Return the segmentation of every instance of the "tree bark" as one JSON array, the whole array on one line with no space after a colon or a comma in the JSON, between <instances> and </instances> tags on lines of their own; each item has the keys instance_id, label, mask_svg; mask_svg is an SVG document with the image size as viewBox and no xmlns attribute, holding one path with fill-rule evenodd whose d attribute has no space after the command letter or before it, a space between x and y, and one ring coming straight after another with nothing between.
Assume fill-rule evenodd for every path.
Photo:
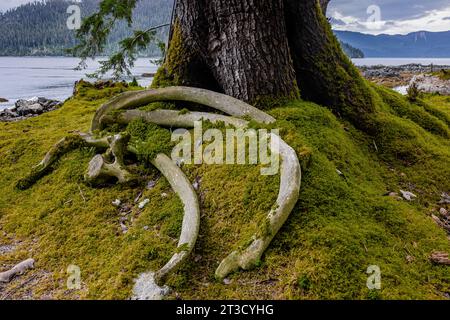
<instances>
[{"instance_id":1,"label":"tree bark","mask_svg":"<svg viewBox=\"0 0 450 320\"><path fill-rule=\"evenodd\" d=\"M331 0L319 0L320 6L322 10L322 12L325 16L327 11L328 5Z\"/></svg>"},{"instance_id":2,"label":"tree bark","mask_svg":"<svg viewBox=\"0 0 450 320\"><path fill-rule=\"evenodd\" d=\"M166 61L154 80L154 86L181 85L199 87L220 92L259 106L272 103L280 98L298 98L300 88L302 98L330 107L336 114L348 119L361 128L369 128L370 116L375 110L372 92L355 67L342 51L324 14L331 0L178 0L176 8L174 29L170 42Z\"/></svg>"},{"instance_id":3,"label":"tree bark","mask_svg":"<svg viewBox=\"0 0 450 320\"><path fill-rule=\"evenodd\" d=\"M331 27L323 13L327 8L329 0L318 0L285 0L285 11L289 42L294 62L297 79L303 98L330 107L335 113L348 119L361 128L368 128L370 115L375 109L372 93L356 68L341 49L338 41L332 32Z\"/></svg>"},{"instance_id":4,"label":"tree bark","mask_svg":"<svg viewBox=\"0 0 450 320\"><path fill-rule=\"evenodd\" d=\"M168 59L156 79L156 85L172 84L198 86L218 91L248 102L256 102L267 97L276 98L286 97L293 98L298 97L298 89L287 39L283 4L281 0L178 0L174 30L169 46Z\"/></svg>"}]
</instances>

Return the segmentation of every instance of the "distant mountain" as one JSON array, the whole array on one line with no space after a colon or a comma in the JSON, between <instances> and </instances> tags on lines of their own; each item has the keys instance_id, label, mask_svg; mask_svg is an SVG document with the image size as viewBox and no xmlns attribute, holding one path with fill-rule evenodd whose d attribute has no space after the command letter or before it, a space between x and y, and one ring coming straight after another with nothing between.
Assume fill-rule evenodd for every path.
<instances>
[{"instance_id":1,"label":"distant mountain","mask_svg":"<svg viewBox=\"0 0 450 320\"><path fill-rule=\"evenodd\" d=\"M69 4L75 2L68 0L48 0L44 2L29 3L0 14L0 56L39 55L65 55L65 49L73 47L76 43L75 32L70 30L66 26L66 21L69 16L66 11ZM430 32L418 32L405 35L381 35L375 36L355 32L341 31L335 31L344 51L351 57L450 57L450 31L434 33ZM134 27L138 29L145 29L149 27L169 22L171 14L173 0L146 0L139 1L134 14ZM118 41L131 33L130 28L124 23L119 23L112 32L105 54L109 54L116 49ZM96 9L100 0L83 0L80 4L82 16L87 16L93 13ZM142 54L149 55L160 53L156 46L152 46ZM160 29L158 36L162 39L167 38L168 29Z\"/></svg>"},{"instance_id":2,"label":"distant mountain","mask_svg":"<svg viewBox=\"0 0 450 320\"><path fill-rule=\"evenodd\" d=\"M363 52L359 49L354 47L347 43L345 43L341 41L340 43L343 51L345 52L348 57L353 58L364 58L365 56Z\"/></svg>"},{"instance_id":3,"label":"distant mountain","mask_svg":"<svg viewBox=\"0 0 450 320\"><path fill-rule=\"evenodd\" d=\"M359 49L364 53L365 57L421 58L450 58L450 31L442 32L426 32L424 31L411 33L406 35L390 35L382 34L377 36L347 31L334 31L339 40Z\"/></svg>"},{"instance_id":4,"label":"distant mountain","mask_svg":"<svg viewBox=\"0 0 450 320\"><path fill-rule=\"evenodd\" d=\"M76 4L80 6L83 18L95 12L100 0L84 0L80 3L63 0L49 0L45 2L36 2L23 5L0 14L0 56L43 55L62 55L66 54L65 50L74 46L77 42L74 31L67 28L66 23L68 16L67 9L70 4ZM148 0L139 2L134 13L134 27L138 29L144 29L169 22L171 14L171 0ZM108 54L117 48L117 44L119 40L131 34L130 28L124 23L119 23L112 33L105 54ZM144 54L149 55L160 54L156 46L151 46ZM160 30L158 35L162 40L167 37L168 31L166 27Z\"/></svg>"}]
</instances>

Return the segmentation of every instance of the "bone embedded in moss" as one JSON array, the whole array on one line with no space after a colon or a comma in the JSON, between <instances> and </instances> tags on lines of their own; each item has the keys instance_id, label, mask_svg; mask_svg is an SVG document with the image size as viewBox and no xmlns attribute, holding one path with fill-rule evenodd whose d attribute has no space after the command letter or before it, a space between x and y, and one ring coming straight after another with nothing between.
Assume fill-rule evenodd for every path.
<instances>
[{"instance_id":1,"label":"bone embedded in moss","mask_svg":"<svg viewBox=\"0 0 450 320\"><path fill-rule=\"evenodd\" d=\"M98 109L92 122L91 128L91 132L101 129L104 121L103 118L113 111L130 109L135 108L154 102L171 100L198 103L221 111L233 116L240 117L249 117L254 120L263 123L271 123L276 120L266 113L242 101L226 95L203 89L187 87L168 87L166 88L128 92L121 94L114 99L108 102Z\"/></svg>"}]
</instances>

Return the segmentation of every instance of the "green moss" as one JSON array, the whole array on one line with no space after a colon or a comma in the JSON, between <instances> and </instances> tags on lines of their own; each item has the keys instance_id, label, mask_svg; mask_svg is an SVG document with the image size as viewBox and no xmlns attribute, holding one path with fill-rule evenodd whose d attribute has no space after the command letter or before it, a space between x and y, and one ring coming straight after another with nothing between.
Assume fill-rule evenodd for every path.
<instances>
[{"instance_id":1,"label":"green moss","mask_svg":"<svg viewBox=\"0 0 450 320\"><path fill-rule=\"evenodd\" d=\"M297 84L295 82L295 86L296 90L292 92L286 96L277 97L271 96L260 96L255 99L255 100L250 102L251 104L260 109L264 110L268 110L286 105L289 101L299 99L300 97L300 91L298 88Z\"/></svg>"},{"instance_id":2,"label":"green moss","mask_svg":"<svg viewBox=\"0 0 450 320\"><path fill-rule=\"evenodd\" d=\"M185 251L189 251L190 248L188 243L184 243L186 244L183 244L177 248L177 253L179 253Z\"/></svg>"},{"instance_id":3,"label":"green moss","mask_svg":"<svg viewBox=\"0 0 450 320\"><path fill-rule=\"evenodd\" d=\"M450 70L441 69L443 70L439 70L441 71L430 73L433 75L438 77L442 80L446 80L446 81L450 80Z\"/></svg>"},{"instance_id":4,"label":"green moss","mask_svg":"<svg viewBox=\"0 0 450 320\"><path fill-rule=\"evenodd\" d=\"M20 191L13 187L18 177L29 174L29 168L39 162L51 146L72 130L88 131L93 114L103 100L92 101L79 96L67 102L61 109L34 118L12 124L0 123L2 143L0 147L0 184L2 192L0 199L0 215L2 231L9 236L0 241L6 244L13 238L23 241L18 250L0 257L0 263L5 267L32 256L36 261L36 268L21 278L33 277L32 287L20 286L13 289L11 297L19 298L29 294L35 298L43 297L61 299L98 298L126 299L130 296L134 278L141 272L148 270L156 270L164 265L176 249L179 227L183 214L182 202L174 195L165 179L161 178L152 190L145 190L142 196L150 199L150 203L141 211L133 201L144 186L138 186L133 189L118 186L102 189L94 189L82 184L82 177L92 156L86 149L78 149L63 156L55 170L40 180L30 190ZM68 276L66 269L71 263L81 267L82 290L68 290L65 284ZM132 208L125 222L129 229L125 235L121 232L119 220L123 215L111 204L116 198ZM148 179L158 179L150 171ZM22 280L18 280L10 285L14 287ZM162 198L161 193L168 193L168 197ZM28 131L27 138L17 138L23 136ZM164 218L154 217L163 214Z\"/></svg>"},{"instance_id":5,"label":"green moss","mask_svg":"<svg viewBox=\"0 0 450 320\"><path fill-rule=\"evenodd\" d=\"M185 66L186 68L186 61L189 59L190 53L186 51L186 50L183 44L183 38L181 29L178 21L175 21L173 28L173 32L172 37L170 43L170 47L167 53L166 61L158 70L153 80L152 85L153 88L173 86L182 84L181 79L184 79L183 75L186 73Z\"/></svg>"},{"instance_id":6,"label":"green moss","mask_svg":"<svg viewBox=\"0 0 450 320\"><path fill-rule=\"evenodd\" d=\"M154 124L148 123L141 119L137 119L132 121L127 127L127 131L131 136L130 144L136 151L139 160L145 163L149 162L155 158L158 153L166 153L170 154L171 149L173 145L171 141L171 135L169 131Z\"/></svg>"},{"instance_id":7,"label":"green moss","mask_svg":"<svg viewBox=\"0 0 450 320\"><path fill-rule=\"evenodd\" d=\"M439 131L428 130L422 120L403 116L385 101L378 100L380 112L371 120L380 127L372 137L333 115L328 109L309 102L292 101L269 112L278 120L272 127L279 128L285 141L296 151L302 162L302 182L300 199L288 220L269 247L257 269L233 274L231 285L214 282L214 272L220 261L232 251L249 242L253 234L266 228L264 222L277 197L279 176L260 176L259 166L237 165L184 165L183 169L190 181L199 180L199 196L202 214L200 233L192 258L167 283L184 299L440 299L450 292L450 275L448 267L431 264L428 258L433 251L450 252L447 236L428 216L436 206L442 192L450 191L450 142ZM104 96L104 92L90 92L90 88L83 97L79 95L65 103L61 109L16 123L0 123L0 243L9 244L14 239L20 241L17 250L0 256L0 263L5 268L31 256L36 260L36 268L3 288L14 297L77 299L81 298L124 299L130 297L133 280L140 272L160 269L176 251L183 213L182 203L171 190L167 181L151 168L144 171L144 181L157 180L155 188L117 186L95 189L82 184L82 176L93 154L88 150L75 150L63 156L53 173L45 176L30 189L22 192L14 188L17 178L29 174L30 167L39 162L51 146L72 130L88 131L94 111L106 100L91 100L93 96ZM166 144L161 142L170 136L168 130L137 121L127 128L135 142L161 141L160 145L147 145L144 149L148 156ZM368 291L366 270L370 264L381 268L382 291ZM81 267L82 290L67 290L67 268L71 263ZM450 101L445 97L431 95L425 97L425 103L442 116L449 113ZM384 196L385 192L401 190L414 192L419 197L412 203ZM116 198L131 209L124 222L130 230L123 234L119 223L124 214L111 204ZM142 210L138 209L134 198L143 191L140 199L148 198L151 202ZM424 110L443 122L443 118ZM413 262L408 262L407 256L415 257Z\"/></svg>"},{"instance_id":8,"label":"green moss","mask_svg":"<svg viewBox=\"0 0 450 320\"><path fill-rule=\"evenodd\" d=\"M183 109L179 111L180 116L181 115L188 114L190 111L188 109L184 108Z\"/></svg>"},{"instance_id":9,"label":"green moss","mask_svg":"<svg viewBox=\"0 0 450 320\"><path fill-rule=\"evenodd\" d=\"M307 74L307 76L301 79L300 84L305 86L305 90L301 90L306 97L314 95L315 101L321 101L332 109L334 113L350 121L356 126L361 129L370 130L371 126L370 115L377 111L379 106L376 102L376 97L370 87L366 80L362 77L357 69L343 51L337 38L336 38L326 17L322 12L319 2L316 2L316 14L318 22L318 26L324 34L321 50L315 53L313 57L309 57L304 63L308 65L311 70ZM315 92L307 92L310 80L308 77L314 77L315 86L311 90Z\"/></svg>"},{"instance_id":10,"label":"green moss","mask_svg":"<svg viewBox=\"0 0 450 320\"><path fill-rule=\"evenodd\" d=\"M424 103L419 104L419 101L417 104L409 103L404 97L390 89L381 86L377 86L377 91L382 98L385 104L389 106L394 113L406 119L410 119L415 123L420 125L424 129L430 132L446 137L450 137L450 130L448 124L447 119L442 120L442 115L431 107Z\"/></svg>"}]
</instances>

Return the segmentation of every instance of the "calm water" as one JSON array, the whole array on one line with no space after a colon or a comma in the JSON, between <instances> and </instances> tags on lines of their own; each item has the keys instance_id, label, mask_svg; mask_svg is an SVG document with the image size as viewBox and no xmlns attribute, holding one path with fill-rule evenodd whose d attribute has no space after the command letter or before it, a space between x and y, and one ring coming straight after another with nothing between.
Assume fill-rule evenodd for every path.
<instances>
[{"instance_id":1,"label":"calm water","mask_svg":"<svg viewBox=\"0 0 450 320\"><path fill-rule=\"evenodd\" d=\"M360 59L351 59L357 66L372 66L379 65L392 66L396 66L410 64L417 64L428 65L432 64L437 65L450 65L450 58L364 58Z\"/></svg>"},{"instance_id":2,"label":"calm water","mask_svg":"<svg viewBox=\"0 0 450 320\"><path fill-rule=\"evenodd\" d=\"M0 97L8 99L10 102L0 104L0 109L13 106L16 100L21 99L26 99L37 96L60 100L62 101L71 96L74 82L82 78L86 78L85 73L91 73L98 67L98 63L94 61L88 62L88 69L81 71L73 71L74 67L76 67L79 60L75 58L61 57L0 57ZM380 58L353 59L355 65L400 65L412 63L420 63L426 65L432 64L439 65L450 65L450 59L402 59ZM142 78L142 73L152 73L156 72L157 67L150 62L150 58L141 58L136 63L133 74L142 86L147 86L151 83L151 78Z\"/></svg>"},{"instance_id":3,"label":"calm water","mask_svg":"<svg viewBox=\"0 0 450 320\"><path fill-rule=\"evenodd\" d=\"M82 78L87 79L86 74L95 71L98 66L98 62L94 61L89 61L87 70L78 71L72 70L77 66L79 59L64 57L0 57L0 98L4 98L9 100L9 102L0 104L0 109L8 108L14 105L15 101L19 99L27 99L37 96L64 101L64 100L72 95L74 82ZM135 67L132 71L134 75L142 86L148 86L151 82L152 78L143 78L142 73L152 73L156 72L157 67L150 62L150 58L142 58L136 61Z\"/></svg>"}]
</instances>

